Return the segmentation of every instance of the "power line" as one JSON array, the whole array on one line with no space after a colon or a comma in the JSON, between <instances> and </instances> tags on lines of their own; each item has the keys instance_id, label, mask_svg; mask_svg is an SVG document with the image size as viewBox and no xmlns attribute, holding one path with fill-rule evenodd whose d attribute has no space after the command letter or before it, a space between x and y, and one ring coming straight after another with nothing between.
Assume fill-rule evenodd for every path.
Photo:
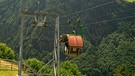
<instances>
[{"instance_id":1,"label":"power line","mask_svg":"<svg viewBox=\"0 0 135 76\"><path fill-rule=\"evenodd\" d=\"M92 24L98 24L108 22L121 20L125 19L134 18L135 16L135 15L131 16L123 17L119 18L107 20L103 20L98 22L89 23L89 25ZM132 9L124 10L117 13L123 12L121 13L126 12L132 10L134 10L135 8L130 8ZM91 34L89 33L87 28L85 28L88 34L89 35ZM95 17L98 18L100 17ZM110 15L111 15L111 14L110 13ZM107 15L106 14L106 16L107 16Z\"/></svg>"},{"instance_id":2,"label":"power line","mask_svg":"<svg viewBox=\"0 0 135 76\"><path fill-rule=\"evenodd\" d=\"M77 11L73 13L60 17L61 18L62 18L72 15L83 12L94 9L100 7L110 4L117 2L115 1L110 1L112 2L108 2L100 5L94 6L96 7L88 8L83 10Z\"/></svg>"},{"instance_id":3,"label":"power line","mask_svg":"<svg viewBox=\"0 0 135 76\"><path fill-rule=\"evenodd\" d=\"M104 21L94 22L89 24L89 25L92 24L99 24L105 22L117 21L120 20L132 18L135 18L135 15L131 16L129 16L120 18L112 19ZM88 29L84 29L86 30L88 34L86 34L90 37L91 37L89 32Z\"/></svg>"},{"instance_id":4,"label":"power line","mask_svg":"<svg viewBox=\"0 0 135 76\"><path fill-rule=\"evenodd\" d=\"M65 16L59 17L62 18L72 15L83 12L94 9L100 7L110 4L117 2L115 1L111 1L113 2L108 2L100 5L94 6L96 7L89 8L82 10L69 14ZM86 30L88 31L87 28ZM88 32L88 34L89 34L89 33Z\"/></svg>"},{"instance_id":5,"label":"power line","mask_svg":"<svg viewBox=\"0 0 135 76\"><path fill-rule=\"evenodd\" d=\"M107 20L103 20L98 22L89 23L92 24L97 24L107 22L116 21L125 19L134 18L135 16L135 15L131 16L123 17L119 18Z\"/></svg>"},{"instance_id":6,"label":"power line","mask_svg":"<svg viewBox=\"0 0 135 76\"><path fill-rule=\"evenodd\" d=\"M100 5L95 6L91 8L89 8L75 12L61 17L59 18L62 18L72 15L83 12L94 9L100 7L110 4L117 2L115 1L110 1L112 2L108 2Z\"/></svg>"},{"instance_id":7,"label":"power line","mask_svg":"<svg viewBox=\"0 0 135 76\"><path fill-rule=\"evenodd\" d=\"M59 7L64 5L74 0L70 0L70 1L65 2L59 5L58 4ZM49 10L54 8L57 8L57 6L55 6L52 7L45 10Z\"/></svg>"},{"instance_id":8,"label":"power line","mask_svg":"<svg viewBox=\"0 0 135 76\"><path fill-rule=\"evenodd\" d=\"M59 8L61 6L62 7L66 5L66 4L70 2L74 1L76 0L71 0L69 1L61 3L63 4L58 5ZM57 8L57 6L54 6L52 7L45 10L47 10L55 8ZM84 0L84 1L85 1L86 0Z\"/></svg>"},{"instance_id":9,"label":"power line","mask_svg":"<svg viewBox=\"0 0 135 76\"><path fill-rule=\"evenodd\" d=\"M66 17L72 15L76 14L87 11L93 9L103 6L117 2L115 1L111 1L113 2L108 2L94 7L90 8L89 8L75 12L61 17L60 18ZM105 22L109 22L114 21L125 19L132 18L134 18L135 16L126 16L128 17L117 18L115 19L105 20L97 22L89 23L92 24L97 24ZM127 10L121 11L119 12L124 12L135 9L135 8L132 8ZM103 16L97 17L94 18L99 18L110 15L112 14L108 14ZM86 28L86 30L87 30L87 29Z\"/></svg>"},{"instance_id":10,"label":"power line","mask_svg":"<svg viewBox=\"0 0 135 76\"><path fill-rule=\"evenodd\" d=\"M132 18L132 16L126 16L128 17L116 18L117 19L104 20L97 22L89 23L92 24L97 24L107 22L120 20L130 18ZM119 12L115 12L118 13L122 13L130 11L135 9L135 8L130 8L132 9L123 10ZM96 19L107 16L111 15L113 13L105 15L104 16L96 17L94 18ZM87 25L88 25L88 24L87 23Z\"/></svg>"},{"instance_id":11,"label":"power line","mask_svg":"<svg viewBox=\"0 0 135 76\"><path fill-rule=\"evenodd\" d=\"M95 19L102 18L103 17L112 15L112 12L109 14L97 17L91 18L89 19ZM135 8L133 8L129 9L123 10L119 12L115 12L117 13L122 13L130 11L135 9ZM112 11L114 12L116 11ZM95 23L96 23L96 22L95 21Z\"/></svg>"},{"instance_id":12,"label":"power line","mask_svg":"<svg viewBox=\"0 0 135 76\"><path fill-rule=\"evenodd\" d=\"M117 2L115 1L110 1L112 2L108 2L100 5L94 6L96 7L88 8L83 10L77 11L73 13L66 15L65 15L59 18L62 18L72 15L83 12L97 8L103 6ZM70 2L70 1L69 0L69 2Z\"/></svg>"},{"instance_id":13,"label":"power line","mask_svg":"<svg viewBox=\"0 0 135 76\"><path fill-rule=\"evenodd\" d=\"M89 18L91 19L95 19L102 18L103 17L112 15L112 12L109 14L97 17ZM129 9L123 10L119 12L115 12L117 13L122 13L130 11L135 9L135 8L133 8ZM114 12L116 11L112 11Z\"/></svg>"},{"instance_id":14,"label":"power line","mask_svg":"<svg viewBox=\"0 0 135 76\"><path fill-rule=\"evenodd\" d=\"M109 14L100 16L91 18L91 19L95 18L94 19L102 18L103 17L112 15L112 12ZM135 9L135 8L130 8L132 9L123 10L119 12L115 12L117 13L122 13L130 11ZM113 11L114 12L116 11Z\"/></svg>"}]
</instances>

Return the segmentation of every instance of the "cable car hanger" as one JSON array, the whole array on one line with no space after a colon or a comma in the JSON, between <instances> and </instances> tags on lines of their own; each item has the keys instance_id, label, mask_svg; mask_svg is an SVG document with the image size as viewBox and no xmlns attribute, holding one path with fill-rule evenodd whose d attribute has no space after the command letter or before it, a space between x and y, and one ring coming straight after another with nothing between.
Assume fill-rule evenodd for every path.
<instances>
[{"instance_id":1,"label":"cable car hanger","mask_svg":"<svg viewBox=\"0 0 135 76\"><path fill-rule=\"evenodd\" d=\"M44 28L48 27L46 20L46 16L45 15L43 19L42 16L36 16L35 14L34 18L35 20L33 24L33 28L35 28L35 26L43 26Z\"/></svg>"},{"instance_id":2,"label":"cable car hanger","mask_svg":"<svg viewBox=\"0 0 135 76\"><path fill-rule=\"evenodd\" d=\"M72 33L74 34L65 34L60 36L59 42L62 42L64 45L64 49L65 55L70 56L77 56L81 54L81 52L83 45L83 40L81 36L82 35L76 35L76 33L74 29L73 31L73 26L71 27L72 29ZM68 21L70 23L71 23L69 19Z\"/></svg>"}]
</instances>

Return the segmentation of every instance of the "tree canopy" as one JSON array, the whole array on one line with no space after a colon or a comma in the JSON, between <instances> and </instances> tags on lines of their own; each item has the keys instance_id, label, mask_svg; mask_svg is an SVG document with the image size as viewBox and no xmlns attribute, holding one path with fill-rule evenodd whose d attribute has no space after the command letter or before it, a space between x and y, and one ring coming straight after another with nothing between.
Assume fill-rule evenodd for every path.
<instances>
[{"instance_id":1,"label":"tree canopy","mask_svg":"<svg viewBox=\"0 0 135 76\"><path fill-rule=\"evenodd\" d=\"M77 65L72 63L69 61L65 61L61 63L61 69L60 67L61 74L60 72L61 76L86 76L82 74L79 70Z\"/></svg>"},{"instance_id":2,"label":"tree canopy","mask_svg":"<svg viewBox=\"0 0 135 76\"><path fill-rule=\"evenodd\" d=\"M69 74L67 73L74 74L79 74L78 72L82 72L82 75L93 76L120 76L125 75L134 76L135 70L135 14L135 4L134 0L67 0L30 0L1 0L0 3L0 28L0 41L7 44L8 45L15 51L16 59L18 58L18 53L20 33L20 29L19 25L21 24L20 13L19 13L21 6L23 10L28 10L33 12L38 11L52 13L56 13L58 14L60 18L59 22L60 26L60 35L64 34L71 33L71 27L75 30L77 35L78 34L83 35L84 46L82 49L82 53L80 56L73 58L67 57L63 54L64 50L60 48L61 50L60 57L62 63L63 61L61 71L65 70L65 74ZM52 59L53 50L54 34L54 20L53 18L49 18L49 20L47 16L47 20L48 27L45 29L41 27L37 27L33 30L31 26L35 19L31 18L25 18L26 20L24 27L24 46L23 57L24 59L33 58L33 57L42 60L46 63L51 59ZM44 70L50 74L52 70L45 70L47 68L51 68L51 66L45 66L41 72L44 71ZM35 65L32 60L33 67L34 67L39 70L40 69L35 66L40 67L44 65ZM77 73L73 71L75 69L73 68L69 68L70 66L74 67L75 67L77 71L78 69ZM68 61L64 63L64 61L68 59L69 61ZM63 68L66 68L70 71L67 71ZM70 65L70 60L72 64ZM69 19L69 23L67 22ZM67 66L64 65L69 65ZM75 66L77 65L78 67Z\"/></svg>"},{"instance_id":3,"label":"tree canopy","mask_svg":"<svg viewBox=\"0 0 135 76\"><path fill-rule=\"evenodd\" d=\"M7 59L14 59L15 55L14 56L14 51L5 44L4 43L0 43L0 58Z\"/></svg>"},{"instance_id":4,"label":"tree canopy","mask_svg":"<svg viewBox=\"0 0 135 76\"><path fill-rule=\"evenodd\" d=\"M135 0L127 0L125 1L131 2L135 2Z\"/></svg>"},{"instance_id":5,"label":"tree canopy","mask_svg":"<svg viewBox=\"0 0 135 76\"><path fill-rule=\"evenodd\" d=\"M43 75L46 74L52 74L52 67L49 65L43 65L45 64L41 61L35 58L30 58L26 60L26 62L31 68L37 72L37 73L42 75L43 73ZM60 75L63 76L83 76L83 75L79 70L78 66L77 65L72 63L69 61L65 61L61 63L60 72L61 70ZM32 72L30 68L26 68L26 71L31 73Z\"/></svg>"},{"instance_id":6,"label":"tree canopy","mask_svg":"<svg viewBox=\"0 0 135 76\"><path fill-rule=\"evenodd\" d=\"M26 63L33 69L37 72L42 68L44 63L41 61L35 58L30 58L26 60ZM27 70L31 70L29 67Z\"/></svg>"}]
</instances>

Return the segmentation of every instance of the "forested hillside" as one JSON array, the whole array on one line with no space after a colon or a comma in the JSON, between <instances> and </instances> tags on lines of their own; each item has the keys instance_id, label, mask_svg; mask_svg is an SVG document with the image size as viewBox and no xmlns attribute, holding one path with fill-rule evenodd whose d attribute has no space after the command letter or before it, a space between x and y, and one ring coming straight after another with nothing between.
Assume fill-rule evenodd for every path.
<instances>
[{"instance_id":1,"label":"forested hillside","mask_svg":"<svg viewBox=\"0 0 135 76\"><path fill-rule=\"evenodd\" d=\"M84 74L88 76L134 76L135 74L135 3L129 0L130 2L125 1L121 0L0 0L0 42L6 43L8 46L12 47L13 50L15 50L15 56L17 60L18 58L19 45L20 35L20 10L28 10L33 12L37 11L53 13L57 13L60 17L60 34L71 33L73 29L74 30L75 30L77 34L83 34L84 44L82 52L84 52L79 56L74 58L66 57L63 52L63 49L61 49L61 59L62 61L66 60L70 60L78 65L80 71ZM50 20L47 20L48 26L45 30L43 27L37 27L33 29L32 24L34 20L34 18L27 18L25 23L24 30L24 45L23 58L25 59L34 57L45 62L48 62L52 57L53 46L54 34L54 23L53 18L50 18ZM78 19L80 19L80 23L76 23Z\"/></svg>"}]
</instances>

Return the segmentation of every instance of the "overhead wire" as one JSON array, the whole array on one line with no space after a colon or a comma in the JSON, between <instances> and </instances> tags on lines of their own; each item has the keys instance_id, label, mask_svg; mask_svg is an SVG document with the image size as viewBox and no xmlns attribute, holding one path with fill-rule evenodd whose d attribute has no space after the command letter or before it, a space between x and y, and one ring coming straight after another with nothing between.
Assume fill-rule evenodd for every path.
<instances>
[{"instance_id":1,"label":"overhead wire","mask_svg":"<svg viewBox=\"0 0 135 76\"><path fill-rule=\"evenodd\" d=\"M89 8L82 10L74 12L64 16L60 17L61 18L62 18L76 14L90 10L103 6L114 3L117 1L112 1L110 2L109 2L99 5Z\"/></svg>"},{"instance_id":2,"label":"overhead wire","mask_svg":"<svg viewBox=\"0 0 135 76\"><path fill-rule=\"evenodd\" d=\"M122 20L124 19L135 18L135 15L130 16L124 17L113 19L105 20L97 22L89 23L85 25L97 24L109 22ZM85 29L85 30L88 34L89 38L90 36L90 34L88 29Z\"/></svg>"},{"instance_id":3,"label":"overhead wire","mask_svg":"<svg viewBox=\"0 0 135 76\"><path fill-rule=\"evenodd\" d=\"M130 16L124 17L113 19L100 21L98 22L89 23L89 25L94 24L98 24L106 22L117 21L125 19L134 18L135 18L135 15ZM85 29L85 32L86 30L90 38L90 34L88 30L89 29Z\"/></svg>"},{"instance_id":4,"label":"overhead wire","mask_svg":"<svg viewBox=\"0 0 135 76\"><path fill-rule=\"evenodd\" d=\"M65 2L57 6L59 6L59 7L64 5L74 0L70 0L70 1ZM45 10L48 10L53 9L58 7L56 6L54 6Z\"/></svg>"},{"instance_id":5,"label":"overhead wire","mask_svg":"<svg viewBox=\"0 0 135 76\"><path fill-rule=\"evenodd\" d=\"M85 25L97 24L109 22L122 20L124 19L135 18L135 15L131 15L133 16L128 16L119 18L106 20L101 21L97 22L89 23ZM90 34L88 30L89 29L85 29L85 30L88 34L89 38L90 36ZM132 8L127 11L131 10L135 9L135 8ZM126 10L125 10L121 12L126 12Z\"/></svg>"},{"instance_id":6,"label":"overhead wire","mask_svg":"<svg viewBox=\"0 0 135 76\"><path fill-rule=\"evenodd\" d=\"M100 23L105 22L115 21L125 19L134 17L134 15L132 16L123 17L114 19L107 20L109 19L106 20L103 20L98 22L88 23L91 24L96 24ZM130 8L132 9L124 10L117 12L115 13L124 13L135 9L135 8ZM94 19L96 19L107 16L112 15L112 13L102 16L98 17L94 17L90 19L96 18ZM114 12L115 12L115 11L114 10Z\"/></svg>"},{"instance_id":7,"label":"overhead wire","mask_svg":"<svg viewBox=\"0 0 135 76\"><path fill-rule=\"evenodd\" d=\"M109 14L97 17L89 18L92 19L98 19L104 17L106 17L112 15L112 13L116 11L111 12L110 14ZM132 9L130 9L123 10L115 13L119 14L117 13L124 13L135 9L135 8L130 8ZM87 23L90 24L96 24L104 22L106 22L106 19L105 21L103 20L99 22L97 23L98 22ZM108 21L108 20L107 19L107 21Z\"/></svg>"},{"instance_id":8,"label":"overhead wire","mask_svg":"<svg viewBox=\"0 0 135 76\"><path fill-rule=\"evenodd\" d=\"M88 10L97 8L103 6L116 2L117 1L111 1L113 2L108 2L94 7L90 8L89 8L75 12L61 17L60 18L69 16L75 14L87 11ZM90 24L94 24L101 23L107 21L115 21L111 19L112 20L107 20L103 21L90 23ZM119 12L124 12L135 9L135 8L130 8L132 9L123 10L125 11L121 11ZM111 13L103 16L97 17L93 17L96 18L100 18L106 16L111 15ZM124 17L124 19L126 18L128 17ZM118 17L117 21L119 19ZM130 18L131 18L131 17L130 16ZM121 18L120 17L120 19L121 19ZM123 18L122 17L122 19L123 19Z\"/></svg>"},{"instance_id":9,"label":"overhead wire","mask_svg":"<svg viewBox=\"0 0 135 76\"><path fill-rule=\"evenodd\" d=\"M105 22L117 21L120 20L131 18L134 18L135 16L135 15L130 16L124 17L113 19L107 20L103 20L98 22L88 23L91 24L97 24Z\"/></svg>"},{"instance_id":10,"label":"overhead wire","mask_svg":"<svg viewBox=\"0 0 135 76\"><path fill-rule=\"evenodd\" d=\"M113 2L108 2L94 7L90 8L89 8L75 12L67 15L65 15L59 18L61 18L66 17L72 15L83 12L93 9L103 6L113 3L117 2L115 1L111 1ZM121 11L119 12L124 12L135 9L135 8L130 8L132 9L123 10L125 11ZM97 17L93 17L95 18L99 18L109 15L111 15L111 13L109 14ZM70 2L70 1L69 0L69 2ZM67 3L68 3L68 2L67 1Z\"/></svg>"},{"instance_id":11,"label":"overhead wire","mask_svg":"<svg viewBox=\"0 0 135 76\"><path fill-rule=\"evenodd\" d=\"M99 7L100 7L110 4L115 3L117 1L112 1L110 2L109 2L99 5L89 8L75 12L61 17L60 18L68 17L69 16L80 13L90 10L95 9Z\"/></svg>"},{"instance_id":12,"label":"overhead wire","mask_svg":"<svg viewBox=\"0 0 135 76\"><path fill-rule=\"evenodd\" d=\"M114 11L109 14L97 17L90 18L93 19L93 18L96 19L101 18L107 16L112 15L113 12L116 12ZM135 9L135 8L130 8L132 9L128 9L117 12L115 13L122 13L130 11ZM109 20L103 20L98 22L99 23L110 21L114 21L116 19L111 19ZM118 21L119 19L122 20L120 19L132 18L131 16L126 16L128 17L116 18ZM97 22L94 22L92 23L89 24L97 24ZM133 15L133 17L134 17L134 16Z\"/></svg>"},{"instance_id":13,"label":"overhead wire","mask_svg":"<svg viewBox=\"0 0 135 76\"><path fill-rule=\"evenodd\" d=\"M110 2L109 2L99 5L89 8L83 10L77 11L73 13L60 17L61 18L67 17L72 15L76 14L90 10L100 7L110 4L115 3L117 1L112 1Z\"/></svg>"},{"instance_id":14,"label":"overhead wire","mask_svg":"<svg viewBox=\"0 0 135 76\"><path fill-rule=\"evenodd\" d=\"M61 16L60 18L68 17L69 16L80 13L90 10L100 7L111 4L116 2L117 1L112 1L110 2L109 2L99 5L89 8L82 10L71 13L67 15ZM89 23L92 24L96 24L104 22L114 21L119 20L130 18L134 17L135 16L131 16L127 17L119 18L115 19L105 20L97 22ZM112 15L110 14L108 14L106 15L98 17L94 17L96 18L100 18L108 15ZM62 4L60 5L62 6L64 4L66 4L64 3ZM71 2L69 1L67 2L66 3ZM52 9L50 8L46 10ZM128 9L129 10L124 10L126 11L130 10ZM53 8L55 8L54 6ZM124 12L123 10L122 12ZM134 8L133 7L133 9L134 9Z\"/></svg>"},{"instance_id":15,"label":"overhead wire","mask_svg":"<svg viewBox=\"0 0 135 76\"><path fill-rule=\"evenodd\" d=\"M64 15L59 18L61 18L69 16L83 12L93 9L103 6L114 3L117 1L112 1L110 2L109 2L102 4L89 8L82 10L71 13L67 15ZM73 1L71 0L71 1L67 1L67 2L60 5L61 6L65 5L70 2ZM46 10L52 9L57 7L55 6L47 9Z\"/></svg>"},{"instance_id":16,"label":"overhead wire","mask_svg":"<svg viewBox=\"0 0 135 76\"><path fill-rule=\"evenodd\" d=\"M113 2L108 2L94 7L90 8L89 8L75 12L61 17L60 18L66 17L72 15L83 12L88 11L88 10L97 8L103 6L113 3L117 2L115 1L111 1ZM130 8L132 9L123 10L125 11L121 11L119 12L124 12L135 9L135 8ZM111 13L103 16L97 17L93 17L95 18L99 18L109 15L111 15Z\"/></svg>"},{"instance_id":17,"label":"overhead wire","mask_svg":"<svg viewBox=\"0 0 135 76\"><path fill-rule=\"evenodd\" d=\"M99 7L100 7L111 4L116 2L117 1L113 1L109 2L99 5L89 8L83 10L77 11L73 13L71 13L67 15L65 15L59 18L69 17L67 16L69 16L80 13L90 10L95 9ZM90 36L89 32L88 33Z\"/></svg>"},{"instance_id":18,"label":"overhead wire","mask_svg":"<svg viewBox=\"0 0 135 76\"><path fill-rule=\"evenodd\" d=\"M109 2L99 5L89 8L82 10L71 13L67 15L61 16L60 18L68 17L69 16L83 12L97 8L103 6L114 3L117 1L112 1L110 2ZM70 1L69 0L69 2L70 2ZM68 2L67 1L67 3L68 3Z\"/></svg>"},{"instance_id":19,"label":"overhead wire","mask_svg":"<svg viewBox=\"0 0 135 76\"><path fill-rule=\"evenodd\" d=\"M112 15L113 12L116 12L114 11L109 14L104 15L91 18L89 19L96 19L108 16ZM130 8L132 9L128 9L117 12L115 13L122 13L132 10L134 10L135 8Z\"/></svg>"}]
</instances>

